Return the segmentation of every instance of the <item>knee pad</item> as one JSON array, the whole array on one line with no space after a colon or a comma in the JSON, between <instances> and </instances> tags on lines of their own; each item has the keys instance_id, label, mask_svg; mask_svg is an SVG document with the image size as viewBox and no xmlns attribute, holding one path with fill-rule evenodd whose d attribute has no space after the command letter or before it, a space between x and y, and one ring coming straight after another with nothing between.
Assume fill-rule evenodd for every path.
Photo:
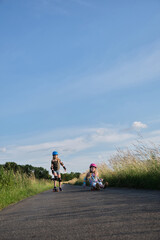
<instances>
[{"instance_id":1,"label":"knee pad","mask_svg":"<svg viewBox=\"0 0 160 240\"><path fill-rule=\"evenodd\" d=\"M54 180L57 180L58 179L57 176L54 176Z\"/></svg>"},{"instance_id":2,"label":"knee pad","mask_svg":"<svg viewBox=\"0 0 160 240\"><path fill-rule=\"evenodd\" d=\"M58 181L61 182L62 182L61 178L58 178Z\"/></svg>"}]
</instances>

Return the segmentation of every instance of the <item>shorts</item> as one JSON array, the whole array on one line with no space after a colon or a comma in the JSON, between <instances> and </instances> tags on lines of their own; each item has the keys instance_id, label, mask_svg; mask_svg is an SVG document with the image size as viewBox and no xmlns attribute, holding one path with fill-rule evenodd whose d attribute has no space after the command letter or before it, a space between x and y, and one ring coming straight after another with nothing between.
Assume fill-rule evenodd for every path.
<instances>
[{"instance_id":1,"label":"shorts","mask_svg":"<svg viewBox=\"0 0 160 240\"><path fill-rule=\"evenodd\" d=\"M57 175L60 175L60 170L53 170L52 172L53 176L55 172Z\"/></svg>"}]
</instances>

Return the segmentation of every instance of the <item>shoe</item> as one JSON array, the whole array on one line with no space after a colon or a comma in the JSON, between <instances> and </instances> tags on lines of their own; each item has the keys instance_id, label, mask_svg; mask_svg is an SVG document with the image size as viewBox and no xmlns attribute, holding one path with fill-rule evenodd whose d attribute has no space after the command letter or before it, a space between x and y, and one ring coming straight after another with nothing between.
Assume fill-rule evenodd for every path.
<instances>
[{"instance_id":1,"label":"shoe","mask_svg":"<svg viewBox=\"0 0 160 240\"><path fill-rule=\"evenodd\" d=\"M59 191L63 191L63 190L60 186Z\"/></svg>"},{"instance_id":2,"label":"shoe","mask_svg":"<svg viewBox=\"0 0 160 240\"><path fill-rule=\"evenodd\" d=\"M96 185L96 190L100 190L100 186L97 182Z\"/></svg>"},{"instance_id":3,"label":"shoe","mask_svg":"<svg viewBox=\"0 0 160 240\"><path fill-rule=\"evenodd\" d=\"M53 192L58 192L58 189L55 187L54 186Z\"/></svg>"},{"instance_id":4,"label":"shoe","mask_svg":"<svg viewBox=\"0 0 160 240\"><path fill-rule=\"evenodd\" d=\"M104 190L107 186L108 188L108 182L105 182L104 186Z\"/></svg>"}]
</instances>

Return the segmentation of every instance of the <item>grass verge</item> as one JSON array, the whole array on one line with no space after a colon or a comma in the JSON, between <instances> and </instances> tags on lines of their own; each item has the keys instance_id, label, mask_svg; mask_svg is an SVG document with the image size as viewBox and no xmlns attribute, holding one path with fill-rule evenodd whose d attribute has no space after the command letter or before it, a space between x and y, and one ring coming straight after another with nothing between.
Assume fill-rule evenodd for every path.
<instances>
[{"instance_id":1,"label":"grass verge","mask_svg":"<svg viewBox=\"0 0 160 240\"><path fill-rule=\"evenodd\" d=\"M39 180L34 177L33 176L29 178L25 174L15 173L12 170L6 171L2 168L0 170L0 209L4 208L10 204L15 203L23 199L36 194L44 191L53 188L53 184L51 181L47 180Z\"/></svg>"}]
</instances>

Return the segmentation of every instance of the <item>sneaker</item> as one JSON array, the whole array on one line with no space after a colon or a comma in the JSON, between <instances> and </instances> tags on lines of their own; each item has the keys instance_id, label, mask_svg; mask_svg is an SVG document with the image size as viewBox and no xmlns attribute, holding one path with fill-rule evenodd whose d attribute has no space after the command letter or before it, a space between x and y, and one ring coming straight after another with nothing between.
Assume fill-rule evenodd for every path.
<instances>
[{"instance_id":1,"label":"sneaker","mask_svg":"<svg viewBox=\"0 0 160 240\"><path fill-rule=\"evenodd\" d=\"M60 186L59 191L63 191L63 190Z\"/></svg>"},{"instance_id":2,"label":"sneaker","mask_svg":"<svg viewBox=\"0 0 160 240\"><path fill-rule=\"evenodd\" d=\"M97 182L96 185L96 190L100 190L100 186Z\"/></svg>"},{"instance_id":3,"label":"sneaker","mask_svg":"<svg viewBox=\"0 0 160 240\"><path fill-rule=\"evenodd\" d=\"M53 192L56 192L57 190L57 188L55 186L53 189Z\"/></svg>"},{"instance_id":4,"label":"sneaker","mask_svg":"<svg viewBox=\"0 0 160 240\"><path fill-rule=\"evenodd\" d=\"M104 186L104 190L107 186L108 188L108 182L105 182Z\"/></svg>"}]
</instances>

